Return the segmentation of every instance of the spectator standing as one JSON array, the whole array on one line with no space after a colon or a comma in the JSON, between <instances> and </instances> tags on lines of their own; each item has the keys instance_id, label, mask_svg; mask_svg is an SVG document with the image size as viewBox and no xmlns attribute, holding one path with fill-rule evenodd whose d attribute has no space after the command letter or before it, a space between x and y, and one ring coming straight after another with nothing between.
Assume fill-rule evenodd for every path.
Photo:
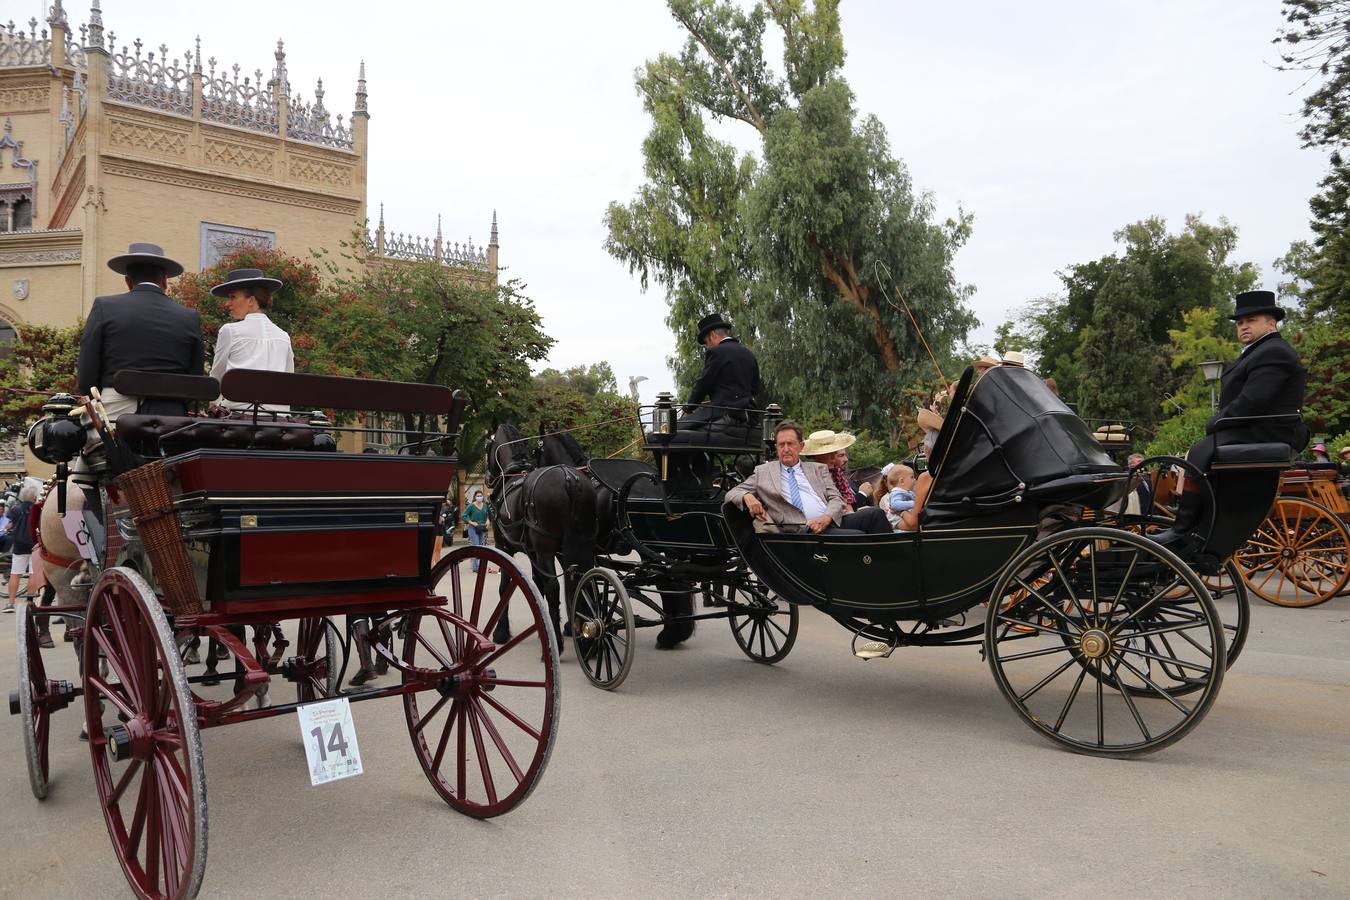
<instances>
[{"instance_id":1,"label":"spectator standing","mask_svg":"<svg viewBox=\"0 0 1350 900\"><path fill-rule=\"evenodd\" d=\"M9 509L10 531L13 540L11 570L8 586L7 602L3 612L13 613L20 579L31 574L31 557L33 546L29 518L37 493L33 486L26 485L19 490L18 501Z\"/></svg>"},{"instance_id":2,"label":"spectator standing","mask_svg":"<svg viewBox=\"0 0 1350 900\"><path fill-rule=\"evenodd\" d=\"M487 540L489 513L482 490L474 490L472 497L472 501L466 508L462 516L462 520L468 527L468 533L470 544L476 546L486 546ZM477 572L479 567L479 560L475 558L472 562L472 571Z\"/></svg>"}]
</instances>

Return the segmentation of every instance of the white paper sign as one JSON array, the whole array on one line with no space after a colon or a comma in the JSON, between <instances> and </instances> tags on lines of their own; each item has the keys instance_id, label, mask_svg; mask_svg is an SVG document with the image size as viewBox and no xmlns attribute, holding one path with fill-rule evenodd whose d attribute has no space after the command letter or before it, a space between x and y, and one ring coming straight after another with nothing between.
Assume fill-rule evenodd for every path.
<instances>
[{"instance_id":1,"label":"white paper sign","mask_svg":"<svg viewBox=\"0 0 1350 900\"><path fill-rule=\"evenodd\" d=\"M305 746L311 783L314 787L338 779L359 775L363 772L355 728L347 698L336 698L302 706L296 709Z\"/></svg>"}]
</instances>

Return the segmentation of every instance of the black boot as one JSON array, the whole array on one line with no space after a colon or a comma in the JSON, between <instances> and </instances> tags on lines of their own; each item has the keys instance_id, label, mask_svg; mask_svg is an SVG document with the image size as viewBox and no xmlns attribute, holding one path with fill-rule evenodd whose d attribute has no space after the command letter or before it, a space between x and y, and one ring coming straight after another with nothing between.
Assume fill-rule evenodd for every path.
<instances>
[{"instance_id":1,"label":"black boot","mask_svg":"<svg viewBox=\"0 0 1350 900\"><path fill-rule=\"evenodd\" d=\"M1178 504L1177 514L1171 528L1150 536L1154 541L1165 546L1179 545L1191 538L1200 523L1202 508L1202 493L1196 490L1182 492Z\"/></svg>"}]
</instances>

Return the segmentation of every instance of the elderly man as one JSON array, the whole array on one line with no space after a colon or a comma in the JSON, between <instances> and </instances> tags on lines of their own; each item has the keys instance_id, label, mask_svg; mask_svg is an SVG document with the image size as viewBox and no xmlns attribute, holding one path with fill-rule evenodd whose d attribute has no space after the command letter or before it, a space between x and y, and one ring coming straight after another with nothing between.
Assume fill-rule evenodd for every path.
<instances>
[{"instance_id":1,"label":"elderly man","mask_svg":"<svg viewBox=\"0 0 1350 900\"><path fill-rule=\"evenodd\" d=\"M843 500L825 465L800 458L804 444L801 426L785 419L776 429L775 442L778 459L757 466L748 478L727 493L726 501L745 510L757 521L757 528L771 527L785 531L809 531L813 533L838 533L864 530L855 523L858 513L846 514Z\"/></svg>"},{"instance_id":2,"label":"elderly man","mask_svg":"<svg viewBox=\"0 0 1350 900\"><path fill-rule=\"evenodd\" d=\"M159 246L146 243L132 243L127 253L109 259L108 267L124 277L128 292L95 298L82 335L77 366L79 391L86 393L98 386L110 421L123 414L135 412L164 415L186 415L186 404L183 400L124 397L111 388L114 374L124 368L158 373L203 375L204 351L199 313L175 302L166 295L167 279L182 274L182 265L166 256Z\"/></svg>"},{"instance_id":3,"label":"elderly man","mask_svg":"<svg viewBox=\"0 0 1350 900\"><path fill-rule=\"evenodd\" d=\"M1226 444L1276 442L1286 443L1299 452L1307 445L1309 434L1301 420L1253 421L1249 418L1299 413L1303 401L1307 374L1295 349L1278 333L1278 324L1285 316L1272 291L1250 291L1237 295L1235 313L1228 318L1235 321L1238 338L1244 346L1239 358L1227 367L1222 376L1218 408L1206 426L1206 437L1191 447L1186 459L1202 471L1207 471L1218 447ZM1200 485L1188 478L1184 483L1174 527L1157 535L1159 543L1172 543L1193 532L1199 524L1204 505Z\"/></svg>"}]
</instances>

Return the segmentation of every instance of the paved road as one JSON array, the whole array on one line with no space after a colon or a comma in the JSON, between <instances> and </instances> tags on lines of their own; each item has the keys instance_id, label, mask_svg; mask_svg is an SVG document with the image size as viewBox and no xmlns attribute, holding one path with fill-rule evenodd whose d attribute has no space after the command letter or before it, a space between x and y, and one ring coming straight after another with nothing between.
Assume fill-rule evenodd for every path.
<instances>
[{"instance_id":1,"label":"paved road","mask_svg":"<svg viewBox=\"0 0 1350 900\"><path fill-rule=\"evenodd\" d=\"M808 609L794 653L778 667L757 666L740 655L722 622L703 623L690 646L657 653L644 632L633 673L618 693L603 693L587 685L568 648L564 658L562 724L553 758L537 792L512 814L487 822L463 818L435 799L410 751L400 703L391 699L354 706L366 775L311 789L296 721L289 716L205 732L211 840L203 896L616 897L876 895L990 897L1346 897L1350 887L1350 596L1311 610L1285 610L1256 601L1251 640L1205 722L1180 744L1144 759L1112 762L1060 751L1022 724L1003 700L974 648L912 649L869 664L852 659L840 627ZM56 717L52 793L40 804L29 794L17 717L0 719L0 749L7 764L0 778L0 895L30 898L123 896L126 891L95 802L86 745L76 742L77 714L67 710ZM14 685L13 618L0 619L0 684Z\"/></svg>"}]
</instances>

